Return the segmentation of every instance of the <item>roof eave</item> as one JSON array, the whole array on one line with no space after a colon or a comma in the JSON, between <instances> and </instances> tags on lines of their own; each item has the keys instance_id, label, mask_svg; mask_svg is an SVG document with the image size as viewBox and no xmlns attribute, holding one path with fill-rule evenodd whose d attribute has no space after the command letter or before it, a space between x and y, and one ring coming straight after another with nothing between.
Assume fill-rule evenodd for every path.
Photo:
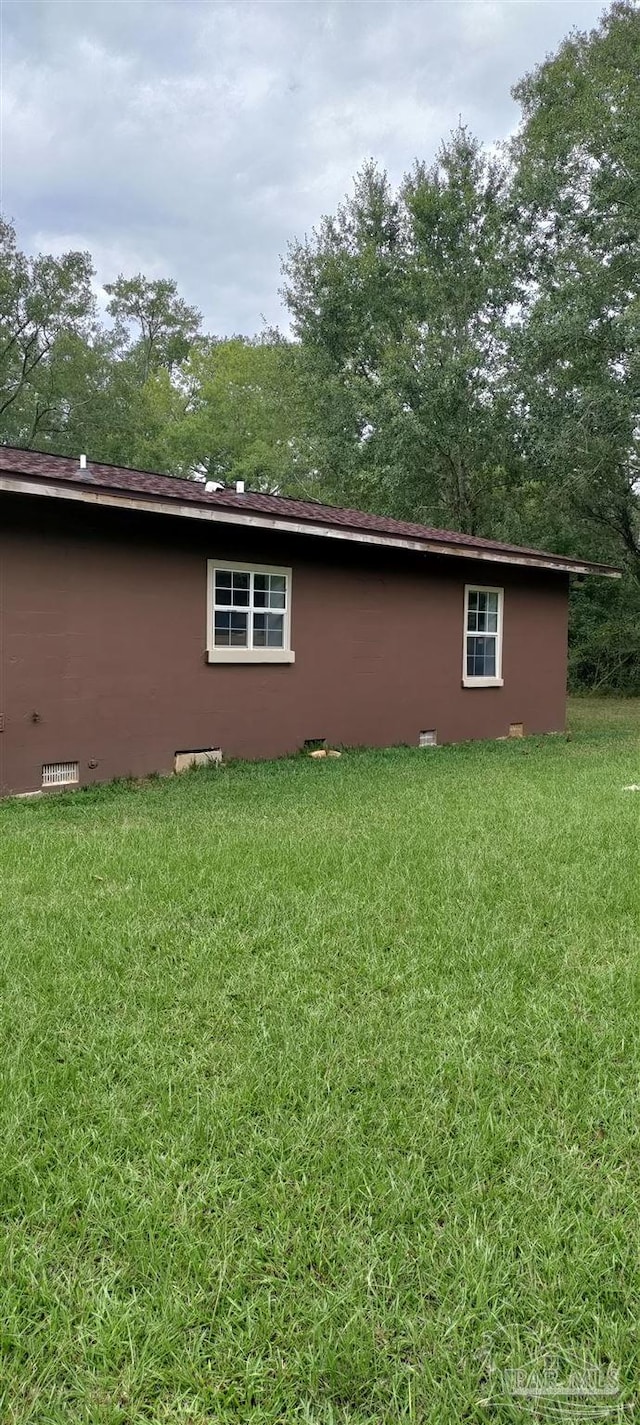
<instances>
[{"instance_id":1,"label":"roof eave","mask_svg":"<svg viewBox=\"0 0 640 1425\"><path fill-rule=\"evenodd\" d=\"M291 534L342 540L358 543L466 559L546 570L576 575L595 575L620 579L621 571L614 567L524 551L517 553L446 541L440 538L422 539L339 526L275 517L209 503L184 502L99 486L95 484L57 481L45 478L18 476L0 470L0 490L12 493L67 500L100 507L118 508L252 528L261 528Z\"/></svg>"}]
</instances>

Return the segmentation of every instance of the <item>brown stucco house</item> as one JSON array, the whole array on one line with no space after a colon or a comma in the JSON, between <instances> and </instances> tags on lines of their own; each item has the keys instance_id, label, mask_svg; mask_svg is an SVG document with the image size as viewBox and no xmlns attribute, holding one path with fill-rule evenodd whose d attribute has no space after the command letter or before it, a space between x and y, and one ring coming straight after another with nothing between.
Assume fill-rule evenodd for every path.
<instances>
[{"instance_id":1,"label":"brown stucco house","mask_svg":"<svg viewBox=\"0 0 640 1425\"><path fill-rule=\"evenodd\" d=\"M225 757L269 758L294 752L308 742L380 746L503 737L520 724L528 734L564 728L569 577L573 574L617 575L607 566L309 502L235 489L208 489L201 483L0 446L0 789L4 795L174 770L177 754L220 748Z\"/></svg>"}]
</instances>

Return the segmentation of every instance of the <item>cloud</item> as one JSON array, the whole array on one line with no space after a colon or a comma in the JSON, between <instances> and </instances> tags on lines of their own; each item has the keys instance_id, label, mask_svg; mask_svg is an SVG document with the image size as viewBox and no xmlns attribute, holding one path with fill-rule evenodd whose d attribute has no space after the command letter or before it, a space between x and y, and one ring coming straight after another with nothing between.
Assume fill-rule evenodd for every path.
<instances>
[{"instance_id":1,"label":"cloud","mask_svg":"<svg viewBox=\"0 0 640 1425\"><path fill-rule=\"evenodd\" d=\"M303 235L342 199L361 163L373 155L397 182L416 157L429 160L461 116L486 144L505 137L517 123L518 111L510 97L510 85L556 46L573 23L584 29L596 22L602 4L584 0L555 5L532 0L463 0L455 5L414 0L351 4L349 0L303 0L299 3L201 3L197 0L34 0L4 0L2 208L16 223L23 246L58 251L74 246L92 251L100 284L122 271L175 276L184 296L203 310L210 331L255 331L262 320L286 322L278 297L280 258L290 238Z\"/></svg>"}]
</instances>

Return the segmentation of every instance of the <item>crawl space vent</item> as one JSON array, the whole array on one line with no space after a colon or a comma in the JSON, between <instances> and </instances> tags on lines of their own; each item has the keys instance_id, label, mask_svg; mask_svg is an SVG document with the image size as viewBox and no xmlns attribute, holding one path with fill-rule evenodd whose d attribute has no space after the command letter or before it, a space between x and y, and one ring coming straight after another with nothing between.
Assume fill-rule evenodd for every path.
<instances>
[{"instance_id":1,"label":"crawl space vent","mask_svg":"<svg viewBox=\"0 0 640 1425\"><path fill-rule=\"evenodd\" d=\"M437 745L437 735L436 730L427 730L419 732L419 747L431 747Z\"/></svg>"},{"instance_id":2,"label":"crawl space vent","mask_svg":"<svg viewBox=\"0 0 640 1425\"><path fill-rule=\"evenodd\" d=\"M174 758L174 773L180 773L191 770L196 767L220 765L222 761L222 750L218 748L211 748L207 749L199 749L176 751Z\"/></svg>"},{"instance_id":3,"label":"crawl space vent","mask_svg":"<svg viewBox=\"0 0 640 1425\"><path fill-rule=\"evenodd\" d=\"M511 723L509 726L509 738L522 738L524 735L524 727L523 723Z\"/></svg>"},{"instance_id":4,"label":"crawl space vent","mask_svg":"<svg viewBox=\"0 0 640 1425\"><path fill-rule=\"evenodd\" d=\"M61 762L59 763L43 764L42 771L42 787L59 787L78 784L79 780L79 762Z\"/></svg>"}]
</instances>

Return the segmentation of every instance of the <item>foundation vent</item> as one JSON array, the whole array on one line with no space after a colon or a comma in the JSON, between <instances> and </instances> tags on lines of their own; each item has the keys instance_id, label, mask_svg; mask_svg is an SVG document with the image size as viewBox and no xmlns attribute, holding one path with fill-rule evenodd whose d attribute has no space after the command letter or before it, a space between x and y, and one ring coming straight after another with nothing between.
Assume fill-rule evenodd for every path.
<instances>
[{"instance_id":1,"label":"foundation vent","mask_svg":"<svg viewBox=\"0 0 640 1425\"><path fill-rule=\"evenodd\" d=\"M437 746L437 733L435 729L427 730L419 732L419 747L430 747Z\"/></svg>"},{"instance_id":2,"label":"foundation vent","mask_svg":"<svg viewBox=\"0 0 640 1425\"><path fill-rule=\"evenodd\" d=\"M42 769L42 787L60 787L76 785L79 783L79 762L66 762L43 764Z\"/></svg>"},{"instance_id":3,"label":"foundation vent","mask_svg":"<svg viewBox=\"0 0 640 1425\"><path fill-rule=\"evenodd\" d=\"M524 727L523 723L511 723L509 726L509 738L523 738L524 734Z\"/></svg>"},{"instance_id":4,"label":"foundation vent","mask_svg":"<svg viewBox=\"0 0 640 1425\"><path fill-rule=\"evenodd\" d=\"M175 751L174 762L174 771L179 774L197 767L219 765L222 761L222 752L220 748L210 748L179 751Z\"/></svg>"}]
</instances>

